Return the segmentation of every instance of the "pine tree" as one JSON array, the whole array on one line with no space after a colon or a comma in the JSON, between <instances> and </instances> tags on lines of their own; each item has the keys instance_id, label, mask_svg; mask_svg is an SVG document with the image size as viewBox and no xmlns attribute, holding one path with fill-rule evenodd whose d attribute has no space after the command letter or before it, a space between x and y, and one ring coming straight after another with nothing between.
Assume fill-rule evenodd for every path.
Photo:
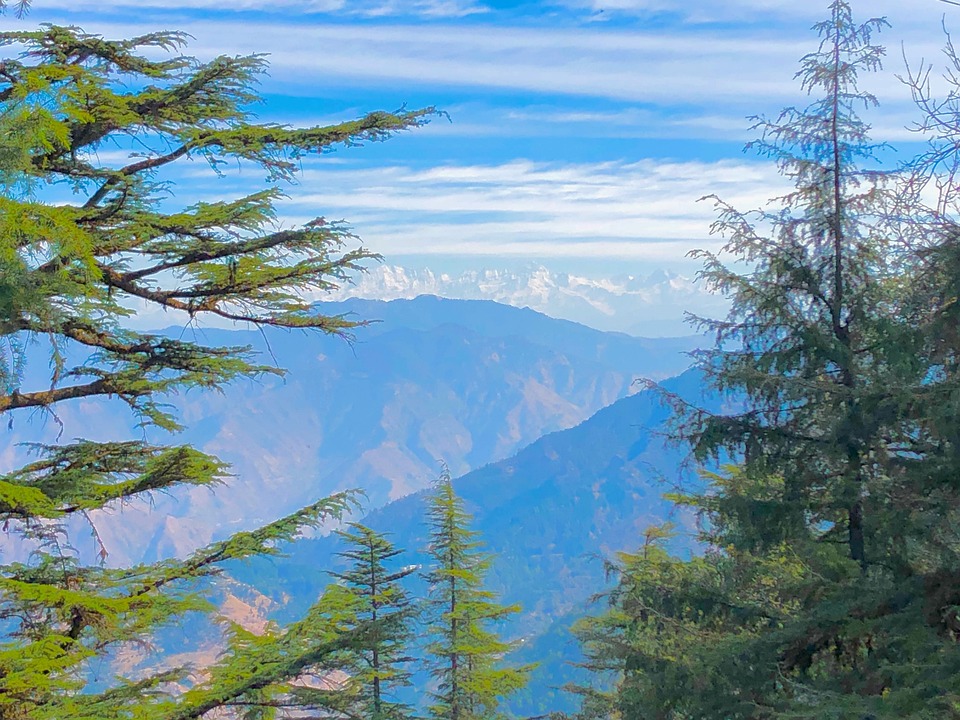
<instances>
[{"instance_id":1,"label":"pine tree","mask_svg":"<svg viewBox=\"0 0 960 720\"><path fill-rule=\"evenodd\" d=\"M120 401L145 428L179 429L165 398L193 388L217 389L232 381L280 371L257 363L249 348L219 347L130 329L125 322L136 302L185 312L190 320L213 317L269 327L345 333L354 323L317 314L304 297L334 287L373 254L354 243L346 227L318 219L302 227L280 228L274 223L280 183L293 180L302 157L340 145L380 139L423 122L429 111L377 113L337 125L299 129L255 122L250 109L259 99L253 88L266 67L262 57L220 57L204 63L178 53L187 36L177 33L154 33L115 42L71 28L46 26L34 31L0 33L0 46L24 51L0 63L0 411L9 425L36 412L55 418L58 404L81 398ZM225 561L267 552L299 533L356 505L350 492L327 498L267 526L202 548L186 559L120 569L85 562L71 551L70 527L96 509L177 487L216 485L228 475L224 463L193 448L134 441L97 442L82 440L34 448L38 459L0 478L0 517L9 541L35 549L28 561L0 565L0 719L196 718L221 707L257 707L264 697L282 697L288 681L353 643L343 598L332 588L299 624L254 639L235 627L230 647L206 680L195 680L182 695L171 694L172 683L187 681L187 669L174 669L94 688L86 682L91 661L131 642L146 642L154 631L189 611L211 609L191 588ZM238 164L266 173L268 185L236 199L177 206L166 172L194 157L222 175ZM24 370L29 354L35 363L45 349L50 360L51 380L39 387L25 387ZM106 147L130 150L129 160L118 164L101 163L97 151Z\"/></svg>"},{"instance_id":2,"label":"pine tree","mask_svg":"<svg viewBox=\"0 0 960 720\"><path fill-rule=\"evenodd\" d=\"M506 667L501 664L502 657L513 646L499 638L490 625L519 611L519 607L499 605L493 593L483 588L484 578L492 563L492 557L483 553L475 531L469 529L470 517L454 490L450 474L444 470L429 500L428 519L430 530L429 554L434 564L425 577L430 586L428 604L432 617L428 632L433 639L426 647L431 673L437 685L429 711L436 720L475 720L498 717L499 700L525 685L531 667Z\"/></svg>"},{"instance_id":3,"label":"pine tree","mask_svg":"<svg viewBox=\"0 0 960 720\"><path fill-rule=\"evenodd\" d=\"M394 699L398 690L410 685L410 672L406 668L412 659L408 654L415 608L400 582L417 570L413 566L392 570L387 565L401 553L385 537L358 523L351 523L348 531L337 531L349 548L338 555L351 563L348 570L330 573L343 583L355 602L355 627L361 638L351 651L346 669L356 690L358 714L369 720L395 720L412 717L412 708Z\"/></svg>"},{"instance_id":4,"label":"pine tree","mask_svg":"<svg viewBox=\"0 0 960 720\"><path fill-rule=\"evenodd\" d=\"M700 539L708 549L702 556L686 559L671 556L664 546L674 533L669 526L650 528L640 551L619 553L607 570L618 579L613 589L602 596L608 607L602 614L577 621L573 629L584 650L584 666L595 673L592 685L567 687L582 699L578 719L651 717L680 719L733 720L784 717L861 717L829 712L818 704L828 699L831 712L842 708L835 691L807 693L794 667L790 669L788 650L797 640L807 637L809 617L823 598L813 574L829 564L784 545L752 551L747 535L764 531L752 521L766 518L777 488L748 480L738 468L729 468L729 473L713 476L710 501L696 496L686 499L704 514L704 529ZM770 526L777 523L777 512L771 513Z\"/></svg>"},{"instance_id":5,"label":"pine tree","mask_svg":"<svg viewBox=\"0 0 960 720\"><path fill-rule=\"evenodd\" d=\"M904 232L911 250L904 263L907 301L903 313L920 338L916 352L926 370L922 383L911 389L912 402L907 411L915 423L902 460L905 472L897 488L896 508L900 511L894 521L902 543L912 549L906 561L908 569L922 563L925 569L941 568L939 585L960 587L960 538L956 535L960 522L960 488L956 487L960 462L960 409L956 400L960 395L960 272L960 195L957 191L960 160L960 58L949 34L943 54L947 65L938 85L945 95L934 95L931 86L931 65L910 70L906 78L922 117L915 126L926 143L926 149L908 165L909 175L902 194L909 207L910 226ZM954 594L953 603L960 606L960 594ZM960 625L953 621L953 632L960 632Z\"/></svg>"},{"instance_id":6,"label":"pine tree","mask_svg":"<svg viewBox=\"0 0 960 720\"><path fill-rule=\"evenodd\" d=\"M757 126L763 137L751 146L776 161L781 171L796 187L768 210L745 214L716 198L719 217L712 230L728 238L723 253L752 268L745 274L708 251L694 254L706 263L701 275L713 289L731 297L733 307L726 320L699 320L716 334L716 349L702 352L698 363L717 389L743 392L749 401L746 413L725 417L694 415L685 430L699 458L724 450L743 454L752 473L782 474L797 524L829 524L837 538L843 537L850 557L866 571L873 529L865 499L872 472L883 470L872 460L883 444L887 381L907 360L898 356L901 325L888 320L893 303L889 245L883 236L884 194L880 172L858 168L858 161L871 161L875 149L856 110L877 104L874 98L856 87L860 72L879 70L883 49L871 44L871 34L885 23L877 19L855 26L846 2L833 2L830 19L815 26L821 37L821 48L802 59L798 75L805 91L821 94L806 110L787 108L776 121L761 119Z\"/></svg>"},{"instance_id":7,"label":"pine tree","mask_svg":"<svg viewBox=\"0 0 960 720\"><path fill-rule=\"evenodd\" d=\"M659 539L641 552L619 557L619 579L606 614L579 627L592 663L620 673L612 695L590 694L585 710L631 717L696 718L960 718L960 649L956 643L960 580L955 528L958 475L955 353L955 228L931 227L909 193L887 193L884 183L898 180L857 166L871 162L874 150L857 110L876 101L857 86L859 74L877 69L884 52L870 40L883 21L854 25L847 2L833 1L829 20L818 25L821 47L803 59L799 76L804 88L818 96L806 110L786 109L776 121L760 120L758 149L774 159L795 188L764 211L744 214L717 199L720 217L714 229L726 237L730 265L705 252L703 278L733 300L729 317L705 323L716 332L717 347L699 354L699 364L714 388L743 400L746 411L719 417L696 411L674 399L681 419L678 430L700 459L739 458L740 465L711 476L707 492L675 497L699 513L706 555L686 562L665 554ZM931 231L924 251L900 238L916 239L918 229Z\"/></svg>"}]
</instances>

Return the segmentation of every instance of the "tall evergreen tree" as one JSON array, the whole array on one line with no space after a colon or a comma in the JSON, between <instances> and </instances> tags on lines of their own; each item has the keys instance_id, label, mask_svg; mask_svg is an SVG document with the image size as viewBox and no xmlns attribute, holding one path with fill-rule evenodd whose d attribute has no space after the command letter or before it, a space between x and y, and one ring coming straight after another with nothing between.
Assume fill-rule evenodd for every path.
<instances>
[{"instance_id":1,"label":"tall evergreen tree","mask_svg":"<svg viewBox=\"0 0 960 720\"><path fill-rule=\"evenodd\" d=\"M716 198L719 217L712 230L728 238L722 253L751 267L747 274L710 252L694 253L706 263L701 275L713 289L732 298L731 314L722 321L699 319L716 334L716 349L701 352L698 362L716 388L744 393L749 403L745 413L723 417L694 414L684 430L699 458L725 451L743 455L752 473L781 474L786 482L785 495L794 511L789 521L801 526L830 526L832 535L844 541L850 558L867 570L875 522L867 509L870 484L883 469L875 460L888 432L884 407L894 370L909 362L898 335L902 325L891 321L892 296L890 248L884 236L885 197L879 172L858 168L858 162L872 160L875 147L868 139L868 126L858 117L858 108L876 105L874 97L858 89L859 74L879 69L884 49L871 43L871 34L885 24L879 19L856 26L846 2L832 2L829 20L816 25L822 45L802 60L798 76L805 91L820 95L804 110L788 108L774 121L761 119L757 125L762 138L750 146L774 160L795 188L767 210L746 214Z\"/></svg>"},{"instance_id":2,"label":"tall evergreen tree","mask_svg":"<svg viewBox=\"0 0 960 720\"><path fill-rule=\"evenodd\" d=\"M346 669L357 694L357 710L360 716L369 720L399 720L414 715L411 708L395 699L396 691L410 684L409 651L415 607L400 582L417 570L412 566L390 570L389 563L403 552L395 548L385 537L358 523L350 523L349 530L337 532L349 547L338 555L351 563L347 571L330 573L342 581L354 600L355 628L361 637L349 654Z\"/></svg>"},{"instance_id":3,"label":"tall evergreen tree","mask_svg":"<svg viewBox=\"0 0 960 720\"><path fill-rule=\"evenodd\" d=\"M23 50L0 63L0 411L6 426L36 411L56 418L58 404L82 398L121 401L143 426L175 431L179 425L164 397L194 388L217 389L232 381L280 371L257 363L249 348L220 347L130 329L125 321L136 304L183 311L191 319L213 317L269 327L344 333L353 323L315 313L305 296L335 286L372 254L353 245L348 229L320 218L304 226L280 229L274 223L280 183L294 179L302 157L340 145L380 139L423 122L429 111L373 114L338 125L298 129L254 121L250 108L259 99L253 88L266 68L262 57L219 57L204 63L178 53L186 38L180 33L154 33L115 42L73 28L46 26L34 31L0 33L0 47ZM264 552L354 505L350 493L327 498L270 525L200 549L188 558L122 569L86 564L70 550L69 523L99 508L178 487L215 485L227 476L225 464L193 448L134 441L97 442L82 440L36 448L39 459L0 477L0 517L8 540L35 548L28 561L0 565L0 719L197 718L218 708L255 706L265 694L283 693L283 683L352 643L341 598L332 589L291 632L280 629L255 639L237 629L223 661L181 695L171 695L172 681L187 681L187 669L176 669L96 687L86 684L90 662L129 642L142 642L155 630L187 611L210 608L188 588L190 582L215 572L222 562ZM236 199L177 206L167 172L192 158L203 161L217 174L238 163L266 174L268 185ZM49 381L29 388L23 373L29 352L35 359L46 350L52 370ZM128 161L102 163L97 151L106 147L130 150ZM124 522L121 515L96 522Z\"/></svg>"},{"instance_id":4,"label":"tall evergreen tree","mask_svg":"<svg viewBox=\"0 0 960 720\"><path fill-rule=\"evenodd\" d=\"M747 215L717 200L720 217L714 229L726 236L731 265L706 252L704 278L733 301L728 319L704 322L717 333L717 347L700 354L700 365L715 389L736 393L747 405L743 413L715 417L677 404L680 436L690 442L698 458L738 457L742 464L711 477L709 492L676 498L700 513L706 555L687 562L667 556L658 542L618 561L620 576L608 613L579 627L592 663L619 671L618 687L608 697L593 692L585 709L631 717L694 718L960 718L960 649L956 643L960 580L955 528L949 528L958 507L957 417L951 322L956 296L952 232L931 232L934 247L919 253L899 238L916 235L918 206L884 192L883 177L856 164L871 161L873 150L857 111L875 100L858 89L858 74L878 68L883 52L870 41L881 20L855 25L847 2L833 1L829 20L818 25L822 45L803 59L799 79L818 98L805 110L788 109L775 121L760 120L761 140L754 146L775 160L795 187L767 210Z\"/></svg>"},{"instance_id":5,"label":"tall evergreen tree","mask_svg":"<svg viewBox=\"0 0 960 720\"><path fill-rule=\"evenodd\" d=\"M428 604L432 616L429 631L432 641L426 646L431 673L437 684L429 711L436 720L478 720L498 717L499 700L524 687L530 667L504 667L500 661L513 645L500 639L489 625L519 611L519 607L499 605L493 593L482 587L493 558L483 553L475 531L468 529L471 518L456 494L449 473L444 470L429 500L428 521L430 528L429 554L434 564L425 577L430 586Z\"/></svg>"}]
</instances>

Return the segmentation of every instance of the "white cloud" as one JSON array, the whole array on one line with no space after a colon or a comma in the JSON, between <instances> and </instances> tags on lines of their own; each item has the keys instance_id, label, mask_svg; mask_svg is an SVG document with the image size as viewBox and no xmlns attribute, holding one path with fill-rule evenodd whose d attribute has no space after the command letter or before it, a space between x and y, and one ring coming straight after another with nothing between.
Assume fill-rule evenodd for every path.
<instances>
[{"instance_id":1,"label":"white cloud","mask_svg":"<svg viewBox=\"0 0 960 720\"><path fill-rule=\"evenodd\" d=\"M626 137L741 140L747 135L744 116L805 102L792 78L798 59L816 45L808 26L823 16L827 0L814 4L788 0L554 0L590 14L623 16L665 13L675 18L652 30L633 20L582 25L569 15L541 8L535 21L508 26L480 0L216 0L37 0L32 20L65 19L110 37L126 37L161 26L179 27L197 38L188 51L199 56L267 52L272 66L263 90L317 100L349 90L351 103L367 104L367 98L455 95L454 123L435 122L423 133L536 137L549 127L568 138ZM352 164L310 163L295 196L280 209L289 225L321 215L349 220L368 246L388 256L406 253L446 255L648 259L674 262L692 248L717 242L707 236L713 210L696 199L714 191L745 209L759 205L781 182L770 167L742 161L667 163L652 161L573 164L570 149L557 142L553 164L506 160L520 153L515 145L480 164L448 164L426 169L410 167L428 157L369 171ZM894 27L877 38L893 49L884 74L863 79L885 104L877 137L888 140L913 139L901 127L911 121L908 91L892 74L901 69L900 41L908 58L939 58L941 16L946 9L948 25L960 26L960 12L933 0L856 0L856 15L888 14ZM183 198L235 197L242 186L230 180L211 184L208 169L197 167L183 173ZM263 115L294 114L289 99L267 108ZM101 153L100 161L120 163L120 152ZM322 103L309 103L304 112L324 113ZM700 151L696 142L689 143L691 156ZM632 150L609 150L621 158Z\"/></svg>"},{"instance_id":2,"label":"white cloud","mask_svg":"<svg viewBox=\"0 0 960 720\"><path fill-rule=\"evenodd\" d=\"M204 55L267 52L271 72L264 88L298 97L336 93L339 86L385 89L393 96L403 97L430 87L441 93L454 87L464 94L517 92L642 103L646 106L683 108L691 115L717 116L720 109L734 118L755 111L776 112L783 104L804 102L796 83L791 80L800 57L811 49L811 36L800 23L788 29L675 30L660 33L595 26L590 28L510 27L495 24L455 23L420 25L264 21L241 23L224 18L213 21L191 20L177 24L196 38L189 52ZM892 75L903 67L898 54L888 62L889 71L880 76L865 78L865 84L885 102L906 103L910 94ZM909 57L934 56L939 52L940 37L936 23L929 24L927 37L913 37L907 45ZM88 29L110 36L125 36L145 30L144 25L90 23ZM421 9L432 13L428 5L444 6L445 0L431 0Z\"/></svg>"},{"instance_id":3,"label":"white cloud","mask_svg":"<svg viewBox=\"0 0 960 720\"><path fill-rule=\"evenodd\" d=\"M184 13L191 11L216 11L220 13L257 12L275 14L331 14L376 17L460 18L489 11L484 5L468 0L235 0L227 4L220 0L44 0L43 11L60 10L76 13L83 12L116 13L133 9Z\"/></svg>"},{"instance_id":4,"label":"white cloud","mask_svg":"<svg viewBox=\"0 0 960 720\"><path fill-rule=\"evenodd\" d=\"M476 14L492 12L491 8L475 0L233 0L229 4L219 0L46 0L35 8L35 12L61 11L109 13L136 8L185 13L192 11L243 12L261 12L273 15L301 13L314 14L333 13L374 17L408 16L458 18ZM551 9L564 8L584 14L595 20L620 17L666 15L690 25L721 24L760 24L778 22L810 24L824 18L827 2L813 3L793 0L614 0L555 0L539 5L518 8L532 17L538 14L551 15ZM852 0L856 20L876 16L888 17L895 26L931 27L946 12L949 20L951 10L938 0Z\"/></svg>"},{"instance_id":5,"label":"white cloud","mask_svg":"<svg viewBox=\"0 0 960 720\"><path fill-rule=\"evenodd\" d=\"M726 160L717 162L645 160L580 163L519 160L489 164L448 164L414 167L407 165L374 166L334 162L322 157L305 160L298 185L287 189L289 197L278 203L278 227L295 227L322 215L330 221L346 220L367 247L387 256L408 255L510 256L539 260L555 256L586 259L613 258L678 262L694 247L716 248L720 241L708 234L715 216L712 204L698 199L713 193L746 210L761 206L769 196L787 191L787 185L770 163ZM169 209L187 203L233 199L250 191L248 172L241 171L218 178L200 162L182 164L170 178L179 190Z\"/></svg>"},{"instance_id":6,"label":"white cloud","mask_svg":"<svg viewBox=\"0 0 960 720\"><path fill-rule=\"evenodd\" d=\"M581 106L556 112L553 125L611 120L606 136L743 140L746 114L775 113L784 105L805 103L792 77L800 57L814 46L809 24L823 15L824 7L788 0L734 0L730 3L699 0L615 0L611 6L624 11L675 11L689 18L712 10L728 24L723 27L678 23L655 32L609 23L580 28L544 15L541 25L507 26L495 23L496 14L488 11L489 23L459 22L456 18L489 10L477 0L237 0L231 8L266 10L253 22L238 22L215 0L45 0L43 11L69 8L90 13L123 6L164 8L196 41L188 51L200 55L266 52L272 66L264 89L293 96L335 96L341 87L403 99L435 90L438 99L453 88L469 103L471 95L494 103L509 102L489 95L525 93L527 104L558 95ZM892 48L884 74L863 77L863 85L881 98L885 108L905 117L909 109L909 92L893 75L903 70L900 42L911 60L940 57L942 3L926 0L907 3L890 0L856 3L857 14L888 13L895 26L877 39ZM480 136L518 132L521 137L538 134L518 121L510 129L497 129L495 123L455 115L455 125L431 128L426 132ZM120 38L157 25L156 17L122 24L99 21L91 15L87 29ZM373 21L327 23L321 15L300 15L312 10L377 16ZM390 24L378 18L400 14L449 18L441 24ZM216 22L173 12L191 8L220 10ZM598 98L643 108L600 110L589 105ZM598 9L603 0L585 0L580 5ZM895 127L889 139L900 139L904 134ZM960 9L948 20L960 25Z\"/></svg>"},{"instance_id":7,"label":"white cloud","mask_svg":"<svg viewBox=\"0 0 960 720\"><path fill-rule=\"evenodd\" d=\"M739 102L756 95L785 97L795 91L784 81L801 49L800 45L714 38L682 38L623 32L551 31L489 26L468 28L452 26L431 28L340 26L307 28L300 37L273 48L269 47L272 75L280 81L289 81L293 72L302 81L303 77L357 79L363 82L384 82L414 88L426 85L572 95L671 104L720 100ZM199 38L211 38L211 32L199 27L191 30ZM762 71L747 72L747 67L761 67Z\"/></svg>"},{"instance_id":8,"label":"white cloud","mask_svg":"<svg viewBox=\"0 0 960 720\"><path fill-rule=\"evenodd\" d=\"M460 18L489 12L489 8L481 4L467 0L463 3L459 0L384 0L383 2L366 4L360 3L351 8L352 12L369 17L420 16L427 18Z\"/></svg>"},{"instance_id":9,"label":"white cloud","mask_svg":"<svg viewBox=\"0 0 960 720\"><path fill-rule=\"evenodd\" d=\"M768 23L778 21L814 23L823 19L827 11L828 2L800 2L795 0L693 0L557 0L558 5L591 13L597 19L606 16L647 16L657 14L667 14L678 17L690 24ZM894 25L899 27L936 24L945 11L951 11L939 0L851 0L855 22L874 17L885 17ZM960 21L960 11L956 17Z\"/></svg>"},{"instance_id":10,"label":"white cloud","mask_svg":"<svg viewBox=\"0 0 960 720\"><path fill-rule=\"evenodd\" d=\"M224 12L258 11L320 13L327 13L345 9L347 5L346 0L232 0L228 5L221 0L46 0L36 10L47 12L54 10L68 10L72 12L88 12L97 11L104 13L126 10L133 8L157 10L176 11L206 10Z\"/></svg>"},{"instance_id":11,"label":"white cloud","mask_svg":"<svg viewBox=\"0 0 960 720\"><path fill-rule=\"evenodd\" d=\"M299 191L281 206L282 221L290 226L323 215L330 219L347 218L367 246L386 255L411 254L507 255L537 258L554 256L621 257L655 260L677 260L696 247L717 245L707 234L714 215L710 203L697 202L705 194L716 193L746 209L757 206L782 182L768 165L740 162L662 162L647 160L634 163L551 164L517 161L495 165L448 165L420 170L397 166L377 169L306 168Z\"/></svg>"},{"instance_id":12,"label":"white cloud","mask_svg":"<svg viewBox=\"0 0 960 720\"><path fill-rule=\"evenodd\" d=\"M580 99L563 105L537 105L504 109L475 104L447 107L451 121L437 120L418 130L417 135L443 137L577 138L582 141L598 139L650 139L699 141L707 140L745 143L756 138L757 132L750 127L755 123L747 116L753 114L750 109L737 105L723 105L710 111L666 113L649 108L629 105L613 110L597 110L588 99ZM873 141L890 143L915 142L920 140L917 134L909 130L920 117L916 108L904 98L902 102L885 103L878 111L870 110L863 115L874 126L870 134ZM286 118L286 121L301 125L323 124L318 118Z\"/></svg>"},{"instance_id":13,"label":"white cloud","mask_svg":"<svg viewBox=\"0 0 960 720\"><path fill-rule=\"evenodd\" d=\"M319 24L278 22L240 23L228 20L194 21L179 22L179 27L196 38L189 51L200 56L261 52L269 54L271 76L264 87L297 95L311 94L343 84L415 89L429 87L483 88L676 104L721 101L742 104L755 97L785 97L795 93L792 84L783 80L791 75L797 58L809 44L772 37L764 39L716 35L688 37L622 31L507 27L492 25L422 25ZM89 22L86 29L112 37L125 37L146 30L148 25Z\"/></svg>"}]
</instances>

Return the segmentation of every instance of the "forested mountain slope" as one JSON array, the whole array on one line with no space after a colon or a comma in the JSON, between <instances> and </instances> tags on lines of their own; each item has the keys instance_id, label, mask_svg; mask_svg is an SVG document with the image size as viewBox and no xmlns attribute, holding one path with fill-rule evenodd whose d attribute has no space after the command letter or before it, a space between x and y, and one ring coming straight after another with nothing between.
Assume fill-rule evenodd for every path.
<instances>
[{"instance_id":1,"label":"forested mountain slope","mask_svg":"<svg viewBox=\"0 0 960 720\"><path fill-rule=\"evenodd\" d=\"M662 496L678 483L697 482L685 468L685 451L669 443L663 433L670 412L655 392L646 390L614 403L575 427L547 435L507 459L477 469L454 481L474 518L473 525L494 557L490 586L505 602L522 604L522 612L506 631L523 642L517 657L542 663L533 675L530 687L512 702L519 714L559 708L565 701L550 686L572 677L564 662L577 655L568 625L587 610L589 597L606 585L603 558L638 545L646 528L671 519L683 529L691 521ZM295 616L330 579L325 571L336 566L340 540L333 536L297 542L285 558L256 560L231 570L232 576L274 598L277 617ZM407 550L403 564L426 564L427 529L424 523L425 491L391 502L362 521L375 530L386 532L396 546ZM702 397L700 374L689 372L664 382L664 388L716 411L724 407L719 397ZM681 532L675 544L678 551L691 548L690 534Z\"/></svg>"}]
</instances>

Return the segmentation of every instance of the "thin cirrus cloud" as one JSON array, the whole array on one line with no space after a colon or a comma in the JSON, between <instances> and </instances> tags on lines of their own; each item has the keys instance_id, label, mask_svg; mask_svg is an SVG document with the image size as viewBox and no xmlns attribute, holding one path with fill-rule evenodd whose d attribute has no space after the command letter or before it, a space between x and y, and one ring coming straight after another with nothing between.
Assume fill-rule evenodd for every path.
<instances>
[{"instance_id":1,"label":"thin cirrus cloud","mask_svg":"<svg viewBox=\"0 0 960 720\"><path fill-rule=\"evenodd\" d=\"M594 20L628 17L671 16L690 24L715 24L729 25L733 23L766 24L777 22L817 22L823 19L828 2L799 2L795 0L727 0L720 2L713 0L557 0L557 4L572 10L589 13ZM855 14L855 22L870 18L885 18L895 27L913 26L929 28L931 21L936 22L948 9L942 0L852 0L851 4Z\"/></svg>"},{"instance_id":2,"label":"thin cirrus cloud","mask_svg":"<svg viewBox=\"0 0 960 720\"><path fill-rule=\"evenodd\" d=\"M421 97L452 111L453 125L440 120L423 129L417 145L390 144L374 170L347 163L308 164L299 187L280 210L288 225L318 216L348 219L370 247L385 254L542 255L624 258L650 263L681 259L690 248L718 243L707 234L714 214L698 197L715 192L742 207L756 207L778 186L774 169L741 160L738 144L748 137L746 116L805 102L792 78L799 58L817 46L808 26L822 17L827 1L812 4L790 0L556 0L505 13L479 0L235 0L227 8L218 0L36 0L34 18L58 20L50 12L110 37L125 37L161 26L182 28L195 38L188 51L198 57L268 52L271 70L262 87L272 98L260 116L301 124L307 115L341 114L345 108L312 101L346 95L351 108L374 107ZM863 81L885 103L877 135L885 141L914 139L901 128L912 119L907 89L893 75L902 71L900 41L907 57L937 59L941 42L940 17L946 6L936 0L854 0L856 15L888 14L894 27L878 37L894 49L884 74ZM242 184L208 182L206 172L186 172L177 192L192 199L235 196ZM674 140L678 160L636 160L637 137ZM731 160L711 162L718 155L702 141L726 142ZM444 149L433 156L428 146L435 138ZM454 154L469 145L480 147L470 156ZM591 143L598 138L624 138L624 142ZM530 157L535 138L539 161L517 159ZM404 156L404 147L416 147L417 156Z\"/></svg>"},{"instance_id":3,"label":"thin cirrus cloud","mask_svg":"<svg viewBox=\"0 0 960 720\"><path fill-rule=\"evenodd\" d=\"M732 21L755 22L761 18L769 22L770 18L795 17L816 17L816 11L823 10L812 3L787 0L729 0L721 3L708 0L692 0L685 2L674 0L560 0L558 4L571 10L587 13L594 20L607 20L623 16L672 15L694 24L728 23Z\"/></svg>"},{"instance_id":4,"label":"thin cirrus cloud","mask_svg":"<svg viewBox=\"0 0 960 720\"><path fill-rule=\"evenodd\" d=\"M677 260L696 247L716 247L719 241L708 234L715 215L711 202L698 202L701 197L714 192L746 210L759 205L778 182L775 171L765 166L742 162L620 162L563 164L516 161L495 165L448 165L419 170L401 166L373 169L307 167L299 190L280 207L282 223L293 225L321 215L331 219L346 218L368 246L384 254L497 255L535 256L545 254L644 261Z\"/></svg>"},{"instance_id":5,"label":"thin cirrus cloud","mask_svg":"<svg viewBox=\"0 0 960 720\"><path fill-rule=\"evenodd\" d=\"M388 88L392 93L433 90L441 97L452 91L461 96L528 93L543 96L645 103L665 107L683 106L715 113L718 106L757 110L771 109L798 97L797 85L789 80L797 69L797 59L812 48L810 33L755 30L678 29L667 34L608 26L580 28L449 23L431 24L289 22L269 19L255 23L231 21L228 16L217 21L192 19L179 24L196 39L189 51L204 58L217 54L267 53L271 75L265 87L292 96L305 96L344 87ZM866 85L885 102L905 103L910 94L892 75L903 65L897 57L890 62L891 71L876 79L867 77ZM934 28L929 37L911 39L906 46L912 57L930 57L938 53L939 36ZM146 30L145 25L94 22L88 29L111 36L126 36Z\"/></svg>"},{"instance_id":6,"label":"thin cirrus cloud","mask_svg":"<svg viewBox=\"0 0 960 720\"><path fill-rule=\"evenodd\" d=\"M735 42L722 38L701 38L696 58L688 54L690 40L624 33L481 27L477 28L433 27L416 34L406 27L312 27L296 40L269 50L272 72L279 81L305 76L399 82L414 86L435 85L451 88L479 88L672 104L718 100L734 100L771 95L783 97L786 89L777 68L789 68L800 47L754 42L744 51L733 52ZM752 65L764 68L747 77L745 70ZM213 34L199 29L198 37L209 37ZM321 54L315 51L319 45L326 49Z\"/></svg>"},{"instance_id":7,"label":"thin cirrus cloud","mask_svg":"<svg viewBox=\"0 0 960 720\"><path fill-rule=\"evenodd\" d=\"M220 0L46 0L43 5L43 11L59 10L74 13L93 12L118 14L132 9L160 12L175 12L180 16L194 12L215 12L228 17L235 13L260 13L271 16L331 15L335 16L437 18L460 18L488 12L487 6L468 0L347 0L234 0L228 4Z\"/></svg>"},{"instance_id":8,"label":"thin cirrus cloud","mask_svg":"<svg viewBox=\"0 0 960 720\"><path fill-rule=\"evenodd\" d=\"M485 97L492 108L511 104L504 94L563 99L568 115L597 113L589 104L596 99L617 103L642 103L654 110L684 108L693 137L701 137L705 125L696 117L725 117L724 126L755 112L775 112L784 104L803 101L792 78L799 57L810 50L814 39L799 20L785 27L690 28L681 24L662 32L610 24L573 27L560 23L522 26L497 23L493 17L481 23L452 21L414 25L384 20L402 8L419 8L422 13L451 16L488 8L459 0L348 4L343 12L384 12L380 20L361 23L303 19L290 22L297 8L312 6L309 0L276 0L272 8L289 12L266 16L255 22L238 22L225 12L216 20L184 17L178 26L196 38L189 51L205 58L216 54L267 53L271 72L264 88L292 98L336 93L340 88L367 88L372 95L383 89L402 98L416 92L435 94L440 105L453 92L459 102ZM930 18L922 32L907 31L881 38L887 43L903 43L910 58L937 57L940 42L939 21ZM904 68L900 57L892 57L883 76L865 78L865 85L886 103L903 107L909 102L909 92L893 75ZM143 31L156 21L135 24L93 21L88 29L119 38ZM791 4L743 0L735 5L748 7L765 18L790 9ZM654 7L680 6L676 2L622 2L621 6ZM661 113L646 125L676 125L674 117ZM264 0L238 0L237 8L262 4ZM143 4L176 4L173 0L143 0ZM200 7L214 0L188 0ZM333 7L340 0L319 0ZM923 6L913 15L925 15Z\"/></svg>"},{"instance_id":9,"label":"thin cirrus cloud","mask_svg":"<svg viewBox=\"0 0 960 720\"><path fill-rule=\"evenodd\" d=\"M204 58L212 55L263 52L268 54L271 72L263 88L292 97L336 93L339 88L366 88L373 97L382 89L392 96L406 97L415 92L432 92L441 99L455 92L459 98L487 97L492 105L502 107L504 101L490 94L565 98L564 102L596 100L698 108L717 103L746 109L778 98L781 103L796 94L792 85L782 80L794 72L795 60L807 47L804 42L704 34L696 38L601 29L538 28L495 26L430 25L416 28L407 25L248 23L194 20L179 25L196 39L189 51ZM88 29L108 36L122 37L144 31L145 26L97 22ZM697 46L697 55L690 55L691 43Z\"/></svg>"}]
</instances>

